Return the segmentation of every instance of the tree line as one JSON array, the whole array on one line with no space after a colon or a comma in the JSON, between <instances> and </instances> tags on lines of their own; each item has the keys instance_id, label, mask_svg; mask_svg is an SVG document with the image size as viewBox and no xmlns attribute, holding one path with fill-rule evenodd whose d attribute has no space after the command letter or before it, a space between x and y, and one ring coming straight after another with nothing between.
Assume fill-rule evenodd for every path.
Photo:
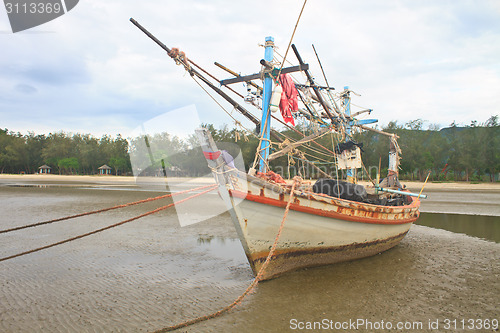
<instances>
[{"instance_id":1,"label":"tree line","mask_svg":"<svg viewBox=\"0 0 500 333\"><path fill-rule=\"evenodd\" d=\"M107 135L97 138L89 134L67 134L62 132L43 135L15 133L0 129L0 173L36 173L41 165L46 164L53 169L52 173L67 174L96 174L101 165L106 164L113 168L113 173L119 175L143 174L148 175L203 176L210 172L194 135L184 140L166 133L151 136L126 139L119 135L113 138ZM424 121L419 119L402 124L393 121L380 129L399 135L398 143L402 150L400 179L423 181L430 171L432 181L497 181L500 170L500 126L498 116L493 116L483 123L473 121L469 126L458 126L455 122L446 128L440 129L436 126L431 126L427 129L423 129ZM226 126L217 129L212 125L206 124L216 142L220 142L219 146L234 156L241 154L246 171L252 166L259 141L257 137ZM304 159L314 162L321 169L330 174L334 174L333 167L334 157L310 143L304 151L305 155L292 158L286 155L270 162L271 169L280 169L284 176L301 175L308 178L312 169L305 167ZM363 143L362 159L372 179L376 176L380 157L382 161L381 177L387 175L387 158L389 150L389 138L370 131L355 134L355 141ZM297 140L312 133L314 129L297 126L302 135L290 129L280 131L281 135L289 140ZM337 142L328 134L315 141L332 152Z\"/></svg>"},{"instance_id":2,"label":"tree line","mask_svg":"<svg viewBox=\"0 0 500 333\"><path fill-rule=\"evenodd\" d=\"M383 130L399 135L398 144L402 148L400 178L402 179L423 181L429 171L431 181L498 181L498 175L500 171L500 125L498 116L493 116L484 122L473 121L467 126L458 126L454 121L449 127L440 129L435 125L426 130L423 129L423 122L420 118L401 125L391 121ZM365 150L363 158L365 162L371 165L376 165L380 156L387 156L388 146L388 140L372 132L363 132L356 137L370 148Z\"/></svg>"},{"instance_id":3,"label":"tree line","mask_svg":"<svg viewBox=\"0 0 500 333\"><path fill-rule=\"evenodd\" d=\"M106 164L114 169L114 174L125 174L130 172L130 160L128 156L128 141L119 135L114 138L107 135L97 138L89 134L77 134L71 135L63 132L53 133L46 135L38 135L31 133L26 135L10 132L6 129L0 129L0 173L37 173L39 167L45 164L52 168L52 173L65 174L96 174L100 166Z\"/></svg>"}]
</instances>

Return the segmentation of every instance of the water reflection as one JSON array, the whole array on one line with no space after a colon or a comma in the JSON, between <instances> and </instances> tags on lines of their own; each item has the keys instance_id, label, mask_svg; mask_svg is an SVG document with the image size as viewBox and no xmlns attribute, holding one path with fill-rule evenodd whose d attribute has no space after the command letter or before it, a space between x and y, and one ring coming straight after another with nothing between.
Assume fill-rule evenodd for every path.
<instances>
[{"instance_id":1,"label":"water reflection","mask_svg":"<svg viewBox=\"0 0 500 333\"><path fill-rule=\"evenodd\" d=\"M443 229L457 233L461 233L497 242L498 244L500 241L500 216L469 215L461 214L422 213L417 221L417 224L435 228Z\"/></svg>"},{"instance_id":2,"label":"water reflection","mask_svg":"<svg viewBox=\"0 0 500 333\"><path fill-rule=\"evenodd\" d=\"M226 243L226 241L232 242L236 241L234 239L230 239L226 237L222 236L217 236L206 234L199 234L197 240L197 244L200 245L204 245L204 244L208 245L212 243L215 246L224 246Z\"/></svg>"},{"instance_id":3,"label":"water reflection","mask_svg":"<svg viewBox=\"0 0 500 333\"><path fill-rule=\"evenodd\" d=\"M79 185L56 184L6 184L8 185L3 185L5 186L17 188L17 187L22 188L48 188L67 187L78 187Z\"/></svg>"}]
</instances>

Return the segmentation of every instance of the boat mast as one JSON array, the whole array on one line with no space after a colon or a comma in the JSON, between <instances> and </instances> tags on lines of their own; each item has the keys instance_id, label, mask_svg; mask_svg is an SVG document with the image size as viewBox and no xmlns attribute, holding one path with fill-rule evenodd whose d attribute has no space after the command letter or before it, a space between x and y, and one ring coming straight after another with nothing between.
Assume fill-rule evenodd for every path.
<instances>
[{"instance_id":1,"label":"boat mast","mask_svg":"<svg viewBox=\"0 0 500 333\"><path fill-rule=\"evenodd\" d=\"M272 93L273 80L269 73L265 73L264 84L263 88L262 109L261 131L260 135L261 137L259 153L260 157L259 166L259 171L264 173L268 171L266 163L269 155L270 141L271 116L269 107ZM273 61L274 53L274 37L266 37L265 42L265 53L264 58L265 62L270 63Z\"/></svg>"},{"instance_id":2,"label":"boat mast","mask_svg":"<svg viewBox=\"0 0 500 333\"><path fill-rule=\"evenodd\" d=\"M387 187L393 187L398 186L399 181L398 178L399 158L399 154L401 151L394 136L390 137L390 140L389 162L388 166Z\"/></svg>"},{"instance_id":3,"label":"boat mast","mask_svg":"<svg viewBox=\"0 0 500 333\"><path fill-rule=\"evenodd\" d=\"M349 86L344 86L343 99L344 109L344 113L347 117L349 120L345 122L346 126L345 127L345 134L346 132L345 142L352 140L351 129L352 122L350 120L351 113L350 104L350 95ZM351 183L356 183L356 169L352 168L348 168L347 171L347 178L346 180Z\"/></svg>"}]
</instances>

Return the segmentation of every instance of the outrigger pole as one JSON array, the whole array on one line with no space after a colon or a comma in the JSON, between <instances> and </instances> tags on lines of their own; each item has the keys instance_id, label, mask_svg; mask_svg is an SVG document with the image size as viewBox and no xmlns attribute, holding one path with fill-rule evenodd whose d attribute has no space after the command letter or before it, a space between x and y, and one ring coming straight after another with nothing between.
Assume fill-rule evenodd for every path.
<instances>
[{"instance_id":1,"label":"outrigger pole","mask_svg":"<svg viewBox=\"0 0 500 333\"><path fill-rule=\"evenodd\" d=\"M237 73L223 65L217 62L214 62L214 66L215 65L220 68L235 76L236 77L241 77L241 75ZM263 90L263 88L251 81L249 81L246 83L256 88L261 91Z\"/></svg>"},{"instance_id":2,"label":"outrigger pole","mask_svg":"<svg viewBox=\"0 0 500 333\"><path fill-rule=\"evenodd\" d=\"M261 126L261 122L237 102L197 71L187 64L183 63L185 69L189 72L191 76L196 76L227 101L238 111L257 126ZM171 50L134 19L130 17L130 21L145 34L170 55ZM308 161L304 161L310 165L325 177L330 178L330 176L314 164ZM304 68L308 68L307 64L302 68L298 66L290 68L284 68L282 72L283 73L300 70ZM269 127L271 136L278 142L282 143L283 141L278 135L278 133ZM250 81L250 79L246 77L240 77L238 82L245 81ZM257 76L253 79L259 78Z\"/></svg>"},{"instance_id":3,"label":"outrigger pole","mask_svg":"<svg viewBox=\"0 0 500 333\"><path fill-rule=\"evenodd\" d=\"M333 124L334 126L335 120L328 107L315 83L313 78L309 72L308 69L303 69L303 70L306 75L308 80L320 103L325 111L332 122L332 126ZM299 62L300 66L304 65L304 63L295 45L293 44L292 43L292 48Z\"/></svg>"},{"instance_id":4,"label":"outrigger pole","mask_svg":"<svg viewBox=\"0 0 500 333\"><path fill-rule=\"evenodd\" d=\"M194 69L187 64L184 64L184 66L191 76L195 76L201 80L226 100L236 109L248 119L253 122L256 126L260 126L260 121L233 99L223 91L210 82L210 81ZM169 54L171 53L171 49L170 49L153 35L146 29L135 20L133 18L129 18L131 22ZM280 139L275 133L271 133L275 139L280 141Z\"/></svg>"}]
</instances>

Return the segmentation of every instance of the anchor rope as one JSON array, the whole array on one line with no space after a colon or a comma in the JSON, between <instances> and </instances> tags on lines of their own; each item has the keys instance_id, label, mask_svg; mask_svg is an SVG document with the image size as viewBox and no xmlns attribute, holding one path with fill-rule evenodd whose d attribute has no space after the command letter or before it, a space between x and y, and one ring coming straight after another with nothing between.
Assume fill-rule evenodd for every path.
<instances>
[{"instance_id":1,"label":"anchor rope","mask_svg":"<svg viewBox=\"0 0 500 333\"><path fill-rule=\"evenodd\" d=\"M68 216L50 220L26 225L3 230L0 230L0 234L5 233L11 232L24 229L53 223L71 219L81 217L113 210L127 207L140 204L154 201L173 196L187 193L192 191L201 190L207 188L215 186L213 185L209 185L200 187L190 189L156 197L141 200L129 203L118 205L111 207L106 208L78 214Z\"/></svg>"},{"instance_id":2,"label":"anchor rope","mask_svg":"<svg viewBox=\"0 0 500 333\"><path fill-rule=\"evenodd\" d=\"M280 237L290 208L290 206L293 201L295 193L294 193L296 186L302 182L302 178L295 176L290 192L289 200L286 206L284 214L277 234L273 244L265 261L262 265L257 275L244 292L230 304L220 310L208 315L206 315L171 326L155 331L155 333L161 333L173 331L185 327L204 321L215 318L223 314L228 312L241 303L247 295L251 293L260 281L273 256Z\"/></svg>"},{"instance_id":3,"label":"anchor rope","mask_svg":"<svg viewBox=\"0 0 500 333\"><path fill-rule=\"evenodd\" d=\"M166 205L153 210L131 218L108 226L103 228L98 229L84 234L69 238L55 243L50 244L37 248L13 255L1 258L0 257L0 262L33 253L72 241L79 239L113 228L124 224L130 222L134 221L143 217L151 215L164 210L173 206L202 195L207 193L217 188L218 185L211 185L210 188L202 192L195 194L171 204Z\"/></svg>"}]
</instances>

